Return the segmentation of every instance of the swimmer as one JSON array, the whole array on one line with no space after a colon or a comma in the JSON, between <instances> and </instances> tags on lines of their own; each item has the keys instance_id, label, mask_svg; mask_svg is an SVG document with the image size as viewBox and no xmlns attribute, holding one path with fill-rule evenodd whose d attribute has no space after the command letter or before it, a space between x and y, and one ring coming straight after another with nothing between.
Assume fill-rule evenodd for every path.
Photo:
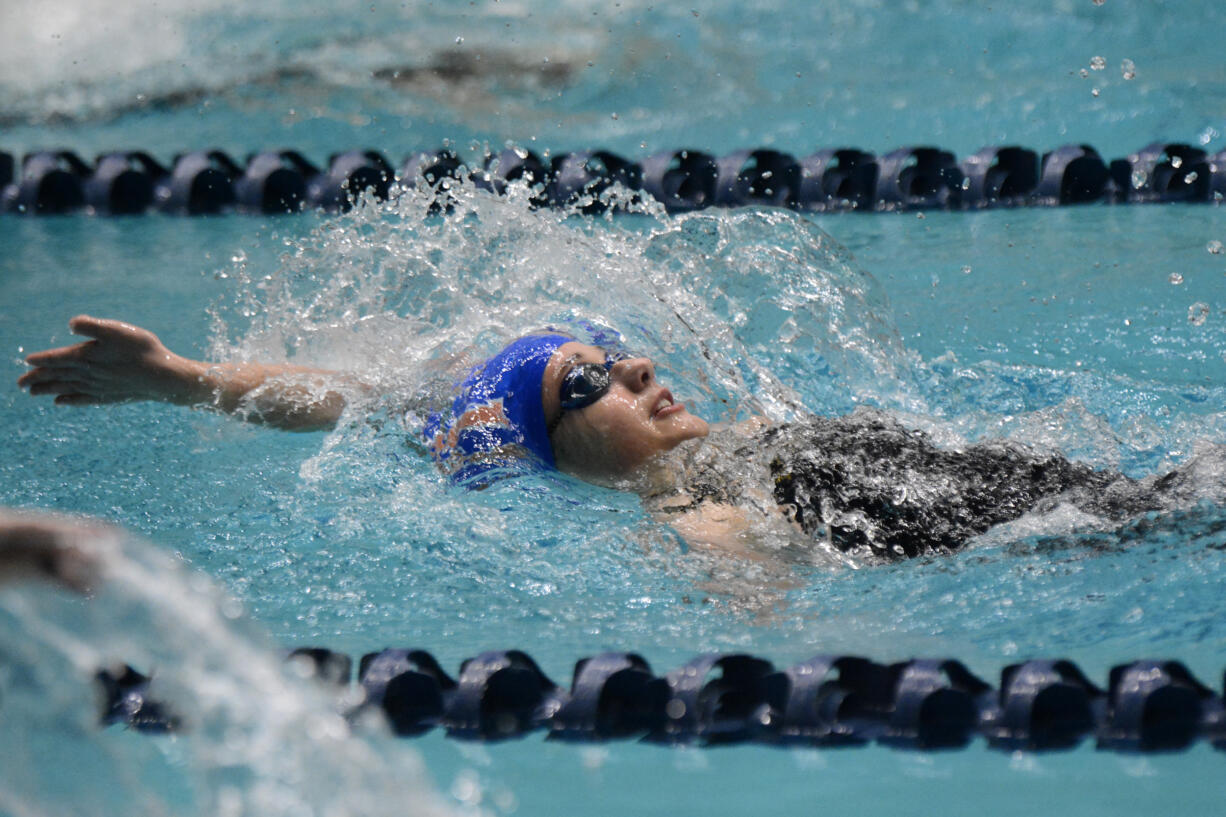
<instances>
[{"instance_id":1,"label":"swimmer","mask_svg":"<svg viewBox=\"0 0 1226 817\"><path fill-rule=\"evenodd\" d=\"M1140 481L1005 442L977 443L957 452L938 448L921 432L908 430L882 412L865 409L843 418L816 417L780 426L756 420L715 433L658 381L652 361L552 332L522 336L467 374L448 409L430 416L423 431L431 456L456 483L482 488L499 475L529 468L553 468L591 482L639 492L652 512L665 519L690 543L748 555L752 540L809 541L840 551L889 559L955 551L971 538L1031 511L1066 502L1085 512L1118 521L1169 506L1171 498L1189 489L1181 472ZM79 316L69 321L71 330L91 340L27 356L30 368L17 382L33 395L53 395L57 404L78 406L147 400L214 409L287 430L325 430L334 426L354 389L368 388L349 375L298 366L250 363L223 364L194 361L170 352L152 332L123 322Z\"/></svg>"}]
</instances>

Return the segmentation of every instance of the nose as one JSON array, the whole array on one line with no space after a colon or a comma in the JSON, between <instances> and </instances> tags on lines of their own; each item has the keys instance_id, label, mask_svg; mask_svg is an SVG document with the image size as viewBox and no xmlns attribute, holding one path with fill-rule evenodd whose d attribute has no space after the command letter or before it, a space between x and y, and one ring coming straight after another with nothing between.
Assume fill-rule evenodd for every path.
<instances>
[{"instance_id":1,"label":"nose","mask_svg":"<svg viewBox=\"0 0 1226 817\"><path fill-rule=\"evenodd\" d=\"M611 371L612 377L633 392L639 392L649 387L655 378L654 363L647 357L637 357L616 362Z\"/></svg>"}]
</instances>

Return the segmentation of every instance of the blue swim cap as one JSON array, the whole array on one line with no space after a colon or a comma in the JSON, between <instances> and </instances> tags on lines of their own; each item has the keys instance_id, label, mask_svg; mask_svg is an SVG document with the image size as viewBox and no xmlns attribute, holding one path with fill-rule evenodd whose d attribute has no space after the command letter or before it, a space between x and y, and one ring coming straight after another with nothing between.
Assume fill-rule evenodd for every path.
<instances>
[{"instance_id":1,"label":"blue swim cap","mask_svg":"<svg viewBox=\"0 0 1226 817\"><path fill-rule=\"evenodd\" d=\"M555 351L573 338L556 334L533 334L514 340L493 357L473 368L457 388L457 394L449 411L434 413L427 420L423 432L432 456L457 483L478 487L491 482L499 471L518 471L535 466L556 467L544 415L541 386L547 364Z\"/></svg>"}]
</instances>

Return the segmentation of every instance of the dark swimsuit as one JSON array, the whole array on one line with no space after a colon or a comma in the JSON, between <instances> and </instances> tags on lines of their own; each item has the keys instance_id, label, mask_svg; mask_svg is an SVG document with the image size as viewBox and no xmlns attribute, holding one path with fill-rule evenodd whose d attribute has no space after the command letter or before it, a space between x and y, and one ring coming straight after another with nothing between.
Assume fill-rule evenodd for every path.
<instances>
[{"instance_id":1,"label":"dark swimsuit","mask_svg":"<svg viewBox=\"0 0 1226 817\"><path fill-rule=\"evenodd\" d=\"M837 550L872 554L891 559L951 551L993 526L1065 502L1094 515L1121 520L1160 508L1163 480L1136 481L1116 472L1099 471L1056 454L1041 454L1009 442L980 442L957 452L937 448L924 432L909 430L879 411L862 409L852 415L838 418L813 417L803 421L767 428L734 450L719 455L751 464L747 472L771 477L773 498L807 534L830 542ZM730 470L708 455L694 457L687 465L685 486L695 505L704 499L738 505L747 488L719 475Z\"/></svg>"}]
</instances>

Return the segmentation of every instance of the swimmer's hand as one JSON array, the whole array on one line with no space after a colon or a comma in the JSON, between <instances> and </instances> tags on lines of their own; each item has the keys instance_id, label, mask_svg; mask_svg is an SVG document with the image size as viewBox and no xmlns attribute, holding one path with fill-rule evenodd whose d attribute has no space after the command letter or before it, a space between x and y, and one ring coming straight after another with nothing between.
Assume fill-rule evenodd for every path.
<instances>
[{"instance_id":1,"label":"swimmer's hand","mask_svg":"<svg viewBox=\"0 0 1226 817\"><path fill-rule=\"evenodd\" d=\"M32 395L54 395L56 405L93 405L145 400L192 404L200 400L206 365L174 354L150 331L116 320L106 320L80 315L69 320L69 327L75 333L92 339L74 345L38 352L28 356L25 361L33 368L19 378L18 385L29 390Z\"/></svg>"},{"instance_id":2,"label":"swimmer's hand","mask_svg":"<svg viewBox=\"0 0 1226 817\"><path fill-rule=\"evenodd\" d=\"M34 578L52 581L79 593L86 593L97 586L107 545L113 543L119 535L118 530L102 522L41 513L21 512L0 509L0 584Z\"/></svg>"},{"instance_id":3,"label":"swimmer's hand","mask_svg":"<svg viewBox=\"0 0 1226 817\"><path fill-rule=\"evenodd\" d=\"M33 368L18 379L18 385L29 390L32 395L54 395L56 405L94 405L146 400L219 409L252 422L297 431L325 430L334 426L346 405L346 396L332 385L340 383L352 389L363 385L332 371L282 364L240 363L210 363L188 359L172 352L151 331L123 322L80 315L68 321L71 330L92 340L28 355L25 362Z\"/></svg>"}]
</instances>

